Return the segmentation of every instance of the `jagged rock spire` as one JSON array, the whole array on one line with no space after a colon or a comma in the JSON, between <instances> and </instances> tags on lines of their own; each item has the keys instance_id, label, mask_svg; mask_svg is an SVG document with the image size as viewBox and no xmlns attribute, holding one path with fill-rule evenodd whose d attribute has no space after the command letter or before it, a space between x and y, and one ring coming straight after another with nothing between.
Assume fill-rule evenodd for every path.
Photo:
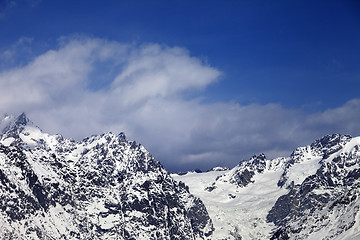
<instances>
[{"instance_id":1,"label":"jagged rock spire","mask_svg":"<svg viewBox=\"0 0 360 240\"><path fill-rule=\"evenodd\" d=\"M16 118L15 123L17 125L25 125L29 122L31 121L27 118L27 117L25 113L24 112L22 113Z\"/></svg>"}]
</instances>

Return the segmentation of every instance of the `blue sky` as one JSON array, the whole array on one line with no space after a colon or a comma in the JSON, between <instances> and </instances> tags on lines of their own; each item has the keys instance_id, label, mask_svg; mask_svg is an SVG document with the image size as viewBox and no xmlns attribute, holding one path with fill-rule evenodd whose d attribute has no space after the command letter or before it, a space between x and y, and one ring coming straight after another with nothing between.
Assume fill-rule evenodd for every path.
<instances>
[{"instance_id":1,"label":"blue sky","mask_svg":"<svg viewBox=\"0 0 360 240\"><path fill-rule=\"evenodd\" d=\"M299 145L310 143L313 139L335 132L360 135L360 128L356 126L360 119L359 101L360 75L360 4L356 1L118 1L58 1L0 0L0 85L2 94L0 111L14 113L24 111L41 127L50 132L60 132L69 137L80 139L88 135L105 131L125 131L130 139L134 139L142 143L170 170L184 170L198 167L205 169L217 165L234 165L239 161L261 152L273 157L288 153Z\"/></svg>"}]
</instances>

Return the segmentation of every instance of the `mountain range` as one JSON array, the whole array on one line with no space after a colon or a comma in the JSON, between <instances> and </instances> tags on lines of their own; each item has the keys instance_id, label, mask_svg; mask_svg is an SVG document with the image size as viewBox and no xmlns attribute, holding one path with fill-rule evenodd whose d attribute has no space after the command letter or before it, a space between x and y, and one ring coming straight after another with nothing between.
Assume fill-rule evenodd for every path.
<instances>
[{"instance_id":1,"label":"mountain range","mask_svg":"<svg viewBox=\"0 0 360 240\"><path fill-rule=\"evenodd\" d=\"M360 239L360 138L337 134L327 135L306 146L295 149L290 156L268 160L264 154L255 155L250 160L242 161L234 168L216 167L206 172L195 171L184 174L170 174L142 145L127 139L124 133L95 135L79 141L45 133L27 118L25 114L15 117L6 115L0 122L0 239L272 239Z\"/></svg>"}]
</instances>

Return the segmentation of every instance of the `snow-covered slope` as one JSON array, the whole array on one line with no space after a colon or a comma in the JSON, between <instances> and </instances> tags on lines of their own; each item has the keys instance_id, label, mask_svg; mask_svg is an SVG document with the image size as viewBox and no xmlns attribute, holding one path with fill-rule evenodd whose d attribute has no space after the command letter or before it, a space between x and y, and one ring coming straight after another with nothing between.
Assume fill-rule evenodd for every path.
<instances>
[{"instance_id":1,"label":"snow-covered slope","mask_svg":"<svg viewBox=\"0 0 360 240\"><path fill-rule=\"evenodd\" d=\"M267 214L280 196L288 192L287 190L278 187L277 182L281 175L281 170L284 165L280 158L272 161L263 159L264 155L258 157L254 157L249 161L243 162L234 168L224 172L218 172L212 171L204 173L192 173L181 176L173 174L173 178L188 185L192 193L202 199L213 221L215 229L214 234L214 239L269 239L270 234L275 225L266 222L266 218ZM262 161L258 162L259 158Z\"/></svg>"},{"instance_id":2,"label":"snow-covered slope","mask_svg":"<svg viewBox=\"0 0 360 240\"><path fill-rule=\"evenodd\" d=\"M84 139L80 142L64 138L60 135L51 135L44 133L23 114L16 118L7 116L1 121L0 152L0 239L207 239L213 231L212 222L202 201L190 194L186 186L173 180L165 169L150 154L144 147L134 142L128 141L123 133L116 135L109 133Z\"/></svg>"},{"instance_id":3,"label":"snow-covered slope","mask_svg":"<svg viewBox=\"0 0 360 240\"><path fill-rule=\"evenodd\" d=\"M184 175L172 175L175 179L188 185L193 194L203 200L213 221L215 229L212 239L354 239L360 239L360 137L353 138L349 136L335 134L324 137L305 147L298 148L288 157L267 160L263 154L253 157L248 161L244 161L229 171L223 172L191 173Z\"/></svg>"}]
</instances>

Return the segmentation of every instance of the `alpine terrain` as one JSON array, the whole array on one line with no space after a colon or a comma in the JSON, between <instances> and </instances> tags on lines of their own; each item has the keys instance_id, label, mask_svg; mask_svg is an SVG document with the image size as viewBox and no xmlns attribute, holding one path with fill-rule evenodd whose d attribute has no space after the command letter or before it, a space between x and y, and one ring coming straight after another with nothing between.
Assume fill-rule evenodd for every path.
<instances>
[{"instance_id":1,"label":"alpine terrain","mask_svg":"<svg viewBox=\"0 0 360 240\"><path fill-rule=\"evenodd\" d=\"M188 187L175 181L163 167L150 154L144 147L132 141L128 141L123 133L117 135L110 133L87 138L79 142L69 139L65 139L60 135L51 135L44 133L27 118L24 113L17 117L5 116L0 123L0 239L167 239L209 239L213 231L212 222L202 201L189 193Z\"/></svg>"},{"instance_id":2,"label":"alpine terrain","mask_svg":"<svg viewBox=\"0 0 360 240\"><path fill-rule=\"evenodd\" d=\"M0 239L215 239L360 239L360 137L335 134L325 136L309 145L295 149L290 156L267 160L264 154L255 155L249 161L241 161L235 168L216 167L206 172L195 171L184 174L169 174L151 155L143 146L127 139L123 133L117 135L110 133L89 137L79 142L43 132L23 114L18 117L6 116L0 121Z\"/></svg>"},{"instance_id":3,"label":"alpine terrain","mask_svg":"<svg viewBox=\"0 0 360 240\"><path fill-rule=\"evenodd\" d=\"M212 237L216 239L310 239L318 240L324 239L360 239L360 137L353 138L347 135L339 135L335 134L326 136L313 142L311 145L297 148L290 156L268 160L263 153L253 157L248 161L243 161L231 170L217 171L209 171L204 173L190 172L184 175L172 174L174 178L188 185L192 193L203 201L214 224L215 230Z\"/></svg>"}]
</instances>

